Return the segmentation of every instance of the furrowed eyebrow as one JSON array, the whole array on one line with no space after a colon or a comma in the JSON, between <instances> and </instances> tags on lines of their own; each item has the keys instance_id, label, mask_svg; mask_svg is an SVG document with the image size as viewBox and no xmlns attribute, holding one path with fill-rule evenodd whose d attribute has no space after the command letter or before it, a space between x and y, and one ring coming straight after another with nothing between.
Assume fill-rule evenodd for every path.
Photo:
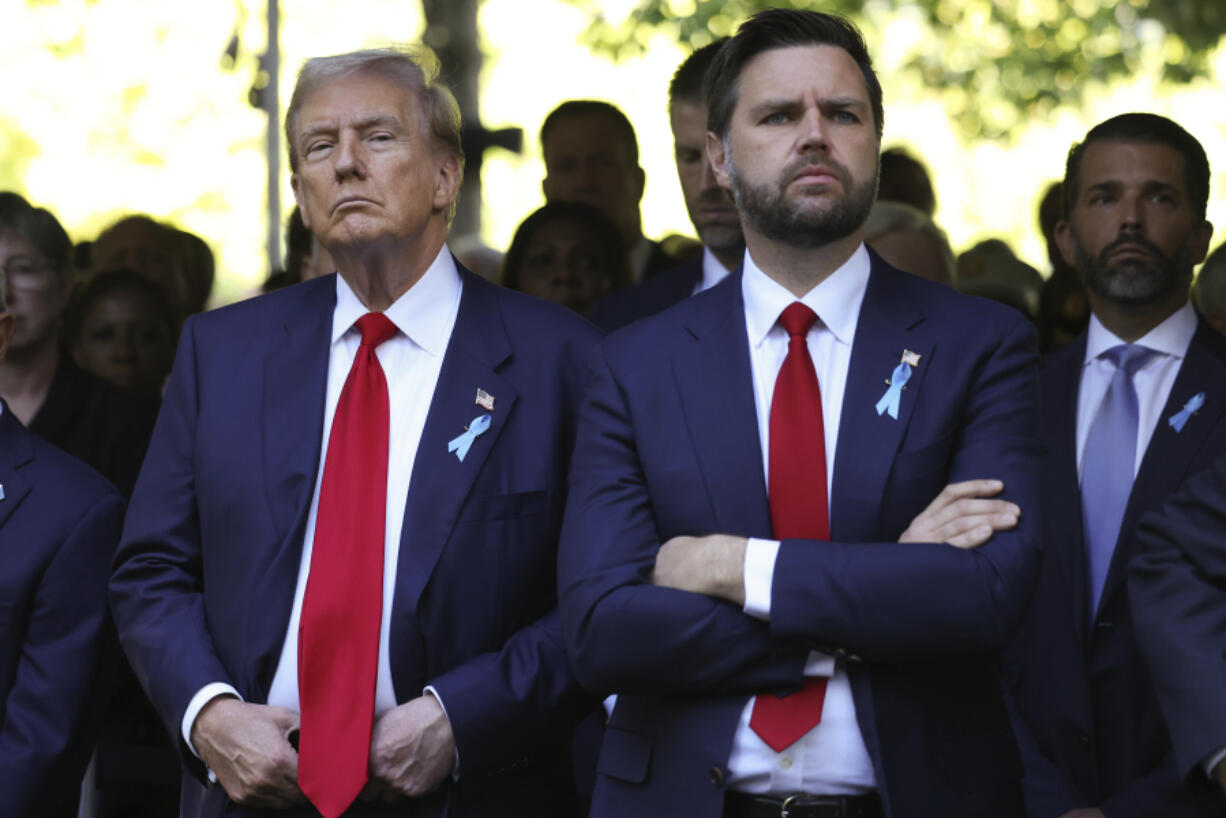
<instances>
[{"instance_id":1,"label":"furrowed eyebrow","mask_svg":"<svg viewBox=\"0 0 1226 818\"><path fill-rule=\"evenodd\" d=\"M789 99L778 98L774 99L768 99L758 103L749 110L752 115L758 115L773 111L788 110L800 107L800 101L796 99Z\"/></svg>"},{"instance_id":2,"label":"furrowed eyebrow","mask_svg":"<svg viewBox=\"0 0 1226 818\"><path fill-rule=\"evenodd\" d=\"M836 97L819 100L819 106L823 108L827 108L839 110L846 109L850 109L867 110L867 105L864 100L856 97Z\"/></svg>"}]
</instances>

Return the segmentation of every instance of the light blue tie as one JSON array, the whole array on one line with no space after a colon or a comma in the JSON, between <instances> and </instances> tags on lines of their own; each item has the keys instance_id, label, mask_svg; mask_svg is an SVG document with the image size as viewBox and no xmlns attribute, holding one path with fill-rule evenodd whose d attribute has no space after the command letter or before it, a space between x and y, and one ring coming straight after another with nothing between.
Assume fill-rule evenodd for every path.
<instances>
[{"instance_id":1,"label":"light blue tie","mask_svg":"<svg viewBox=\"0 0 1226 818\"><path fill-rule=\"evenodd\" d=\"M1100 357L1114 362L1116 370L1089 429L1083 454L1081 484L1081 498L1087 560L1088 598L1090 602L1088 621L1094 621L1134 480L1138 417L1138 400L1132 376L1154 352L1150 349L1132 344L1121 344L1106 350Z\"/></svg>"}]
</instances>

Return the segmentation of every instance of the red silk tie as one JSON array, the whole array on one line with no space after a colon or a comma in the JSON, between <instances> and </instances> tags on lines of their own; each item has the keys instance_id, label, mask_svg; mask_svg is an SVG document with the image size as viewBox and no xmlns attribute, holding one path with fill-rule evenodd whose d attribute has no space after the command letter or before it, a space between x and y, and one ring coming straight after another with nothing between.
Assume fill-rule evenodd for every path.
<instances>
[{"instance_id":1,"label":"red silk tie","mask_svg":"<svg viewBox=\"0 0 1226 818\"><path fill-rule=\"evenodd\" d=\"M788 352L777 377L771 405L769 424L769 500L773 533L778 540L794 538L829 540L825 439L821 395L817 377L807 346L807 334L817 320L816 314L801 302L794 302L780 314L779 323L789 334ZM783 697L767 694L756 696L749 726L776 752L782 752L820 722L827 681L825 677L808 677L799 691Z\"/></svg>"},{"instance_id":2,"label":"red silk tie","mask_svg":"<svg viewBox=\"0 0 1226 818\"><path fill-rule=\"evenodd\" d=\"M381 313L367 313L355 323L363 337L340 396L329 436L319 500L311 563L300 616L298 676L301 713L299 767L299 787L324 818L337 818L351 805L367 782L381 622L388 457L389 403L387 383L374 349L397 332L395 325Z\"/></svg>"}]
</instances>

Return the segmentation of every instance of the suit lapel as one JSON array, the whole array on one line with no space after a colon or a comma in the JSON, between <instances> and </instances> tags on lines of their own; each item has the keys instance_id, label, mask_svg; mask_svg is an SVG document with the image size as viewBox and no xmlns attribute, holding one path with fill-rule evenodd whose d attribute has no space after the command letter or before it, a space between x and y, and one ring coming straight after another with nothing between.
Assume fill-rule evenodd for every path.
<instances>
[{"instance_id":1,"label":"suit lapel","mask_svg":"<svg viewBox=\"0 0 1226 818\"><path fill-rule=\"evenodd\" d=\"M844 393L832 481L830 521L832 539L846 541L871 540L875 535L883 490L932 361L933 343L920 326L925 316L907 295L909 288L905 273L898 272L872 255L872 268L857 324ZM887 413L878 414L875 407L888 388L887 382L906 350L921 355L902 393L897 420ZM858 509L851 514L843 513L848 509Z\"/></svg>"},{"instance_id":2,"label":"suit lapel","mask_svg":"<svg viewBox=\"0 0 1226 818\"><path fill-rule=\"evenodd\" d=\"M1142 514L1178 488L1205 440L1226 414L1226 346L1203 319L1199 319L1197 331L1177 375L1139 468L1122 522L1120 534L1104 586L1101 606L1123 585L1128 561L1133 555L1134 532ZM1192 397L1203 392L1206 399L1202 408L1189 418L1181 431L1176 432L1168 420L1183 408Z\"/></svg>"},{"instance_id":3,"label":"suit lapel","mask_svg":"<svg viewBox=\"0 0 1226 818\"><path fill-rule=\"evenodd\" d=\"M673 370L686 423L706 485L717 530L747 536L771 538L771 527L751 369L740 271L695 300L684 330L689 336L674 358Z\"/></svg>"},{"instance_id":4,"label":"suit lapel","mask_svg":"<svg viewBox=\"0 0 1226 818\"><path fill-rule=\"evenodd\" d=\"M413 612L456 523L460 508L515 408L518 396L514 386L495 371L513 354L492 285L464 270L460 304L415 459L401 537L394 609L401 612ZM448 447L449 442L461 435L474 419L488 413L491 418L489 428L474 440L462 462ZM495 409L490 413L475 403L478 388L493 396ZM393 679L408 678L394 653L392 660Z\"/></svg>"},{"instance_id":5,"label":"suit lapel","mask_svg":"<svg viewBox=\"0 0 1226 818\"><path fill-rule=\"evenodd\" d=\"M1075 625L1075 637L1080 645L1086 632L1086 609L1085 558L1081 496L1076 459L1076 428L1082 365L1084 361L1087 335L1083 332L1079 338L1044 360L1042 380L1042 436L1046 451L1042 517L1046 530L1050 533L1044 555L1045 573L1057 579L1059 603L1049 599L1048 604L1069 606L1066 611Z\"/></svg>"},{"instance_id":6,"label":"suit lapel","mask_svg":"<svg viewBox=\"0 0 1226 818\"><path fill-rule=\"evenodd\" d=\"M330 275L304 285L300 305L286 311L286 320L274 332L264 366L263 401L263 443L268 500L274 523L284 545L287 537L300 541L318 470L322 437L332 324L335 301L335 277Z\"/></svg>"},{"instance_id":7,"label":"suit lapel","mask_svg":"<svg viewBox=\"0 0 1226 818\"><path fill-rule=\"evenodd\" d=\"M1 410L0 415L0 487L3 491L3 499L0 499L0 529L32 488L31 481L21 469L34 460L35 455L27 437L30 433L24 429L6 404L0 399Z\"/></svg>"},{"instance_id":8,"label":"suit lapel","mask_svg":"<svg viewBox=\"0 0 1226 818\"><path fill-rule=\"evenodd\" d=\"M253 694L264 697L275 672L290 615L302 553L306 522L319 466L336 283L333 274L298 286L300 300L284 312L285 322L272 328L263 368L263 402L261 440L266 498L276 534L276 542L261 546L271 550L254 588L268 611L268 626L250 637Z\"/></svg>"}]
</instances>

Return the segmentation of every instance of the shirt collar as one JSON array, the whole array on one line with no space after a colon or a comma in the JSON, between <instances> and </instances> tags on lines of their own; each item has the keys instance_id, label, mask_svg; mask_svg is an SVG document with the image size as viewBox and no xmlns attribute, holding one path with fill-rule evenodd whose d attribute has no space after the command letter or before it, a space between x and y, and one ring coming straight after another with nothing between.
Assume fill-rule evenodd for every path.
<instances>
[{"instance_id":1,"label":"shirt collar","mask_svg":"<svg viewBox=\"0 0 1226 818\"><path fill-rule=\"evenodd\" d=\"M701 276L699 284L699 292L708 289L719 283L731 273L714 254L709 247L704 245L701 266Z\"/></svg>"},{"instance_id":2,"label":"shirt collar","mask_svg":"<svg viewBox=\"0 0 1226 818\"><path fill-rule=\"evenodd\" d=\"M799 300L814 311L825 326L841 344L851 345L861 305L866 291L871 262L865 246L862 242L845 263L799 299L760 269L746 250L743 268L742 286L747 318L747 328L751 345L756 347L760 346L776 323L780 314L788 305Z\"/></svg>"},{"instance_id":3,"label":"shirt collar","mask_svg":"<svg viewBox=\"0 0 1226 818\"><path fill-rule=\"evenodd\" d=\"M444 245L430 266L419 280L385 310L386 317L414 343L433 356L443 355L449 338L452 322L462 285L458 270L449 249ZM356 321L370 310L361 302L342 276L337 274L337 303L334 313L332 340L333 345L353 328Z\"/></svg>"},{"instance_id":4,"label":"shirt collar","mask_svg":"<svg viewBox=\"0 0 1226 818\"><path fill-rule=\"evenodd\" d=\"M1197 316L1190 302L1186 302L1182 307L1134 343L1179 360L1184 357L1197 328ZM1112 347L1126 343L1103 325L1097 316L1092 314L1089 323L1084 364L1088 364Z\"/></svg>"}]
</instances>

